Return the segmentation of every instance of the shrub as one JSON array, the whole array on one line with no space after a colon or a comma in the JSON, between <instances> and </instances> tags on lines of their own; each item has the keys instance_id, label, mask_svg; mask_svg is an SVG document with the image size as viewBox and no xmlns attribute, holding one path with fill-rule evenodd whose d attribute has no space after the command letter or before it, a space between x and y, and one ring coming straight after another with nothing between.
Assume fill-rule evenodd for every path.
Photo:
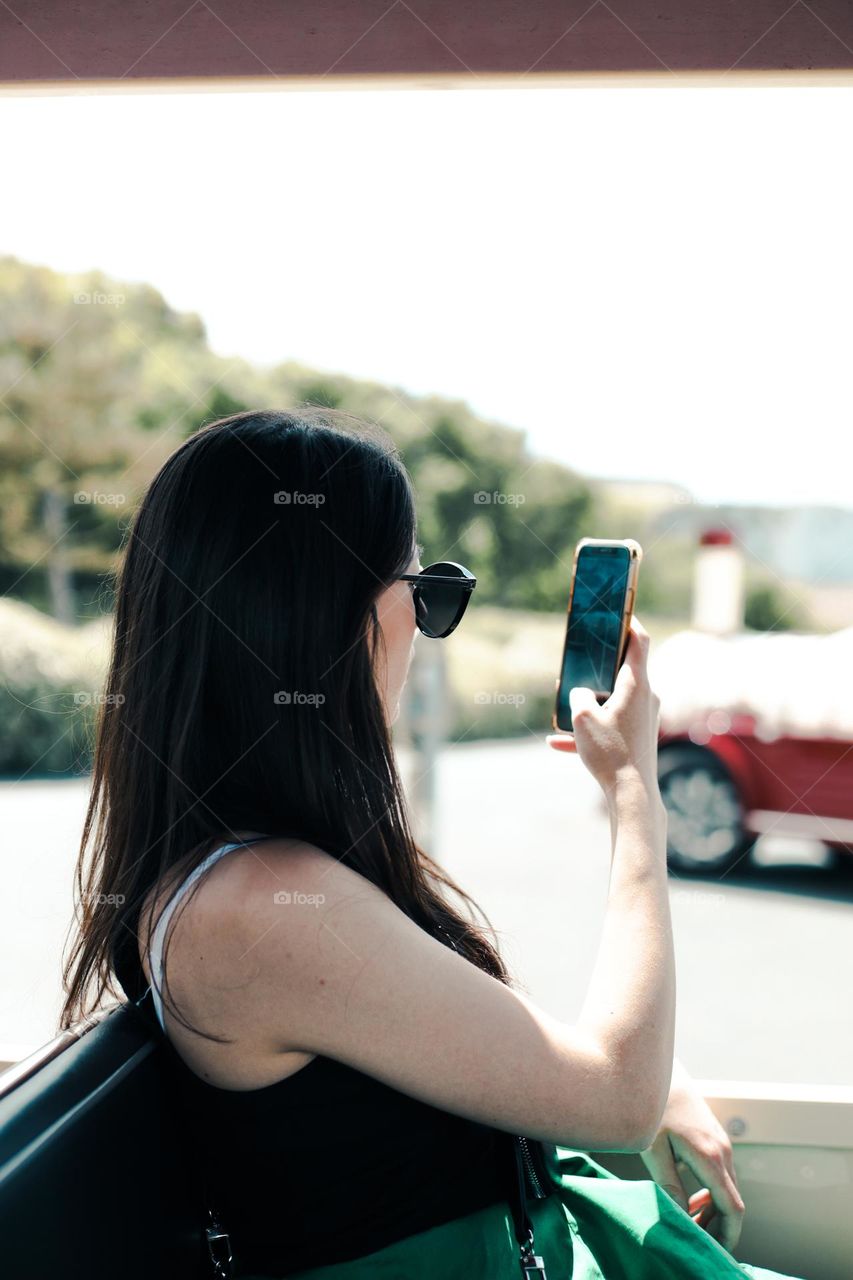
<instances>
[{"instance_id":1,"label":"shrub","mask_svg":"<svg viewBox=\"0 0 853 1280\"><path fill-rule=\"evenodd\" d=\"M67 627L21 601L0 598L0 774L16 777L86 771L90 767L94 720L107 659L109 620L103 617L81 627Z\"/></svg>"}]
</instances>

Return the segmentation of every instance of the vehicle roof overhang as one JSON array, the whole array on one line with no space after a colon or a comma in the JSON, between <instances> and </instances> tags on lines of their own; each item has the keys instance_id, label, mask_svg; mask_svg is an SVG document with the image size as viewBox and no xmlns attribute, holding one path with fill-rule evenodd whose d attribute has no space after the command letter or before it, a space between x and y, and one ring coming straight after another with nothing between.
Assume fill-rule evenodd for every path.
<instances>
[{"instance_id":1,"label":"vehicle roof overhang","mask_svg":"<svg viewBox=\"0 0 853 1280\"><path fill-rule=\"evenodd\" d=\"M263 0L147 0L93 0L76 6L60 0L13 0L0 6L0 89L48 93L98 85L126 90L150 87L243 87L348 87L354 84L442 87L531 86L614 76L622 83L633 76L668 83L710 79L714 83L738 83L744 75L848 84L853 64L853 6L846 0L754 0L749 6L722 0L591 0L475 0L470 4L447 0L297 0L282 5Z\"/></svg>"}]
</instances>

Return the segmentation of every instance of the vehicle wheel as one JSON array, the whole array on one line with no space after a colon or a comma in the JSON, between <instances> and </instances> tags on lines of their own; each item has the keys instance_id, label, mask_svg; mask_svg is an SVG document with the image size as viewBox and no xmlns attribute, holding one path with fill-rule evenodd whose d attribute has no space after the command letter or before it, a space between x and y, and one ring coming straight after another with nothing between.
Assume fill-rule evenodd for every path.
<instances>
[{"instance_id":1,"label":"vehicle wheel","mask_svg":"<svg viewBox=\"0 0 853 1280\"><path fill-rule=\"evenodd\" d=\"M711 750L697 746L674 746L660 750L658 761L658 776L660 792L667 812L667 863L672 870L683 873L717 873L731 867L755 841L745 830L743 807L737 787L728 769Z\"/></svg>"}]
</instances>

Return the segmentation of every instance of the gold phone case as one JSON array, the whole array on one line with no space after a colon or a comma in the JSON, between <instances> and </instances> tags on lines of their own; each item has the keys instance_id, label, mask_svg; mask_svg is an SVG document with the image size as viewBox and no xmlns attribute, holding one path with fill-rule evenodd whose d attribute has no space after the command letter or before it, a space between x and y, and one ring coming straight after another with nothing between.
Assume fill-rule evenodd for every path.
<instances>
[{"instance_id":1,"label":"gold phone case","mask_svg":"<svg viewBox=\"0 0 853 1280\"><path fill-rule=\"evenodd\" d=\"M555 705L552 717L552 726L555 732L572 732L558 724L559 690L565 663L574 590L579 554L585 546L627 546L630 553L630 559L625 600L618 647L617 673L624 659L629 637L630 623L633 614L640 563L643 557L642 546L634 539L603 539L584 537L577 542L574 554L566 621L566 629L559 675L555 683L556 691ZM595 690L596 696L606 699L612 691L608 690Z\"/></svg>"}]
</instances>

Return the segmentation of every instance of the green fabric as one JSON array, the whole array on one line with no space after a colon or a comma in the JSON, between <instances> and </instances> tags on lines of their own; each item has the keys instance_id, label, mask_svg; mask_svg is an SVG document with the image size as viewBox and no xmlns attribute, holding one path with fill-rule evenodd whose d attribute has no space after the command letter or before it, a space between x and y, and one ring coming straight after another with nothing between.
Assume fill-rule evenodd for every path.
<instances>
[{"instance_id":1,"label":"green fabric","mask_svg":"<svg viewBox=\"0 0 853 1280\"><path fill-rule=\"evenodd\" d=\"M738 1261L702 1228L654 1180L623 1180L593 1160L588 1154L542 1143L552 1190L546 1198L531 1201L529 1208L537 1253L544 1259L548 1280L742 1280L802 1280ZM502 1202L395 1243L359 1259L298 1272L291 1280L520 1280L521 1274L510 1206ZM244 1280L270 1280L253 1275Z\"/></svg>"},{"instance_id":2,"label":"green fabric","mask_svg":"<svg viewBox=\"0 0 853 1280\"><path fill-rule=\"evenodd\" d=\"M548 1264L548 1280L551 1280L551 1257L554 1261L554 1280L686 1280L784 1280L799 1280L778 1272L739 1262L700 1226L653 1179L633 1180L620 1178L584 1153L543 1143L549 1175L557 1190L545 1201L533 1202L530 1211L538 1250ZM573 1242L569 1264L562 1263L566 1227L560 1219L561 1211Z\"/></svg>"}]
</instances>

